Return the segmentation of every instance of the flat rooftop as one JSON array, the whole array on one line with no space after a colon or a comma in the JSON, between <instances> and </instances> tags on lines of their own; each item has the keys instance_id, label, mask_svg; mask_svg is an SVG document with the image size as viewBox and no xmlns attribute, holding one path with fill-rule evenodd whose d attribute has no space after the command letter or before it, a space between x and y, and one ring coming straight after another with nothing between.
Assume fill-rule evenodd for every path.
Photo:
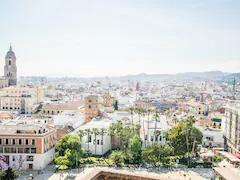
<instances>
[{"instance_id":1,"label":"flat rooftop","mask_svg":"<svg viewBox=\"0 0 240 180\"><path fill-rule=\"evenodd\" d=\"M7 134L12 135L19 134L23 135L36 134L44 134L48 132L54 128L46 127L48 128L46 128L40 125L30 124L18 124L16 125L0 125L0 135L4 135Z\"/></svg>"},{"instance_id":2,"label":"flat rooftop","mask_svg":"<svg viewBox=\"0 0 240 180\"><path fill-rule=\"evenodd\" d=\"M66 110L78 110L80 106L83 106L84 104L84 100L80 100L82 101L76 101L61 103L48 103L43 105L42 109L51 109Z\"/></svg>"}]
</instances>

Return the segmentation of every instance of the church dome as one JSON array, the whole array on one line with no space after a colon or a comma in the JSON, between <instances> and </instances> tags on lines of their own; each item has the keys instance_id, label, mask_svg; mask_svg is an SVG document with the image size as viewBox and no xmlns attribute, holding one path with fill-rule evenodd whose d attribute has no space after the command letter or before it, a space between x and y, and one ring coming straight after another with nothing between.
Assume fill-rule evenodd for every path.
<instances>
[{"instance_id":1,"label":"church dome","mask_svg":"<svg viewBox=\"0 0 240 180\"><path fill-rule=\"evenodd\" d=\"M15 59L15 54L12 50L12 46L10 46L10 48L6 55L6 58L13 58L14 57Z\"/></svg>"}]
</instances>

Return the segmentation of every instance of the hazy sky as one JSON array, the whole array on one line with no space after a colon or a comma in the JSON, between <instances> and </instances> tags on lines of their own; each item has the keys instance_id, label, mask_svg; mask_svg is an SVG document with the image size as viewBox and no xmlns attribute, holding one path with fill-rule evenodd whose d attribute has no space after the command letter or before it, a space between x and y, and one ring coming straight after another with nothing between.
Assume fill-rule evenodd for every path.
<instances>
[{"instance_id":1,"label":"hazy sky","mask_svg":"<svg viewBox=\"0 0 240 180\"><path fill-rule=\"evenodd\" d=\"M240 0L94 0L0 0L0 72L3 76L4 58L11 42L17 57L18 75L84 76L97 76L134 74L141 73L174 73L190 71L199 71L220 70L230 72L240 72Z\"/></svg>"}]
</instances>

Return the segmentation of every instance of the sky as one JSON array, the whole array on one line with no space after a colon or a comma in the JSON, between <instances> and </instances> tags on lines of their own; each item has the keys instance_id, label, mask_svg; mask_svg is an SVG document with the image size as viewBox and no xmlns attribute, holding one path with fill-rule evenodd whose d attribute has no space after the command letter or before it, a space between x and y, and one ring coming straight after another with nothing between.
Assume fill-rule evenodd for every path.
<instances>
[{"instance_id":1,"label":"sky","mask_svg":"<svg viewBox=\"0 0 240 180\"><path fill-rule=\"evenodd\" d=\"M104 76L116 76L142 73L153 74L208 71L219 70L226 72L240 72L240 0L234 0L87 0L0 0L0 68L0 72L3 76L5 56L11 43L17 58L18 76L76 76L81 77Z\"/></svg>"}]
</instances>

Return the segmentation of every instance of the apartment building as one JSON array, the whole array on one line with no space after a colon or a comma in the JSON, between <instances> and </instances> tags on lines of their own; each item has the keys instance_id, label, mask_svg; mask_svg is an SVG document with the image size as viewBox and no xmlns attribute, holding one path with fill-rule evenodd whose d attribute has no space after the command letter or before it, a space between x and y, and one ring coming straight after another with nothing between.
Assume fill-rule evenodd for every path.
<instances>
[{"instance_id":1,"label":"apartment building","mask_svg":"<svg viewBox=\"0 0 240 180\"><path fill-rule=\"evenodd\" d=\"M8 165L14 168L19 168L25 170L31 169L34 170L40 170L44 168L53 160L55 151L56 134L56 130L52 128L46 127L41 127L40 125L30 124L26 125L18 124L13 125L0 125L0 155L5 157L5 160Z\"/></svg>"},{"instance_id":2,"label":"apartment building","mask_svg":"<svg viewBox=\"0 0 240 180\"><path fill-rule=\"evenodd\" d=\"M228 149L231 153L239 153L240 155L240 106L236 104L232 104L227 106L226 107L225 112L224 125L224 129L225 145L227 145Z\"/></svg>"},{"instance_id":3,"label":"apartment building","mask_svg":"<svg viewBox=\"0 0 240 180\"><path fill-rule=\"evenodd\" d=\"M34 86L27 85L23 86L13 86L2 88L0 91L0 109L4 111L18 111L19 113L26 114L31 114L34 110L37 104L38 105L44 101L44 96L43 89L38 86Z\"/></svg>"}]
</instances>

